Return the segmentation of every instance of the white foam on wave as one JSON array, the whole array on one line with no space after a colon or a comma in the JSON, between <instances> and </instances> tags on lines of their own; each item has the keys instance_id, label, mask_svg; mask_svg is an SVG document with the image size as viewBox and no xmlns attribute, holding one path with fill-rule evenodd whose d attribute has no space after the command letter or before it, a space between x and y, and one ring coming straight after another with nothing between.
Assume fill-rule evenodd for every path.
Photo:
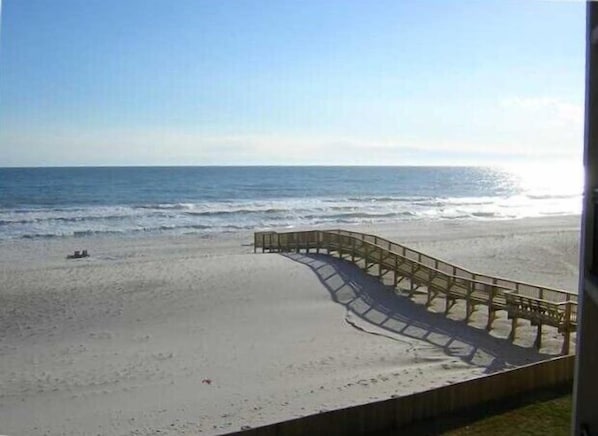
<instances>
[{"instance_id":1,"label":"white foam on wave","mask_svg":"<svg viewBox=\"0 0 598 436\"><path fill-rule=\"evenodd\" d=\"M492 220L555 215L568 215L579 214L581 210L581 195L530 195L523 193L518 195L502 197L399 197L353 196L341 198L306 198L172 203L122 206L96 206L65 208L39 208L12 210L0 210L0 239L26 237L81 236L101 234L145 234L154 232L189 233L222 232L247 229L286 228L315 225L324 226L337 226L341 224L384 223L400 220L429 219L452 219Z\"/></svg>"}]
</instances>

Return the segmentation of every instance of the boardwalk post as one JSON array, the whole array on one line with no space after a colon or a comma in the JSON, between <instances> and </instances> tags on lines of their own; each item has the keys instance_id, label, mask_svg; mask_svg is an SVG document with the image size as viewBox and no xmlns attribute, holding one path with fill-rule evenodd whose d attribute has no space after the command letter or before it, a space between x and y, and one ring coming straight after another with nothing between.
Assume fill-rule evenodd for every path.
<instances>
[{"instance_id":1,"label":"boardwalk post","mask_svg":"<svg viewBox=\"0 0 598 436\"><path fill-rule=\"evenodd\" d=\"M413 262L411 262L411 266L410 283L410 291L409 296L412 298L415 290L414 276L415 274L415 263Z\"/></svg>"},{"instance_id":2,"label":"boardwalk post","mask_svg":"<svg viewBox=\"0 0 598 436\"><path fill-rule=\"evenodd\" d=\"M539 350L541 348L542 338L542 324L540 321L537 326L537 331L536 338L534 342L534 346Z\"/></svg>"},{"instance_id":3,"label":"boardwalk post","mask_svg":"<svg viewBox=\"0 0 598 436\"><path fill-rule=\"evenodd\" d=\"M432 291L433 293L432 287L428 285L426 288L427 288L427 295L426 306L429 306L431 303L433 298L432 295Z\"/></svg>"},{"instance_id":4,"label":"boardwalk post","mask_svg":"<svg viewBox=\"0 0 598 436\"><path fill-rule=\"evenodd\" d=\"M316 253L319 254L320 252L320 240L322 235L320 231L316 231Z\"/></svg>"},{"instance_id":5,"label":"boardwalk post","mask_svg":"<svg viewBox=\"0 0 598 436\"><path fill-rule=\"evenodd\" d=\"M449 315L448 314L453 305L453 299L447 294L446 293L445 304L445 315Z\"/></svg>"},{"instance_id":6,"label":"boardwalk post","mask_svg":"<svg viewBox=\"0 0 598 436\"><path fill-rule=\"evenodd\" d=\"M570 296L571 295L567 294L566 301L567 303L565 308L564 325L564 338L562 350L562 354L567 355L570 351L570 335L571 331L570 327L571 309Z\"/></svg>"},{"instance_id":7,"label":"boardwalk post","mask_svg":"<svg viewBox=\"0 0 598 436\"><path fill-rule=\"evenodd\" d=\"M517 317L515 316L513 316L511 322L511 331L509 335L509 339L513 342L516 338L517 319Z\"/></svg>"},{"instance_id":8,"label":"boardwalk post","mask_svg":"<svg viewBox=\"0 0 598 436\"><path fill-rule=\"evenodd\" d=\"M454 279L453 277L449 277L448 279L447 286L447 291L445 295L446 296L445 301L445 314L446 316L449 312L449 311L452 306L452 299L450 296L451 283L452 281L453 283Z\"/></svg>"},{"instance_id":9,"label":"boardwalk post","mask_svg":"<svg viewBox=\"0 0 598 436\"><path fill-rule=\"evenodd\" d=\"M487 331L491 331L493 322L494 321L496 312L494 308L494 299L496 294L496 290L497 280L495 277L493 280L493 284L490 289L488 309L488 318L486 328Z\"/></svg>"},{"instance_id":10,"label":"boardwalk post","mask_svg":"<svg viewBox=\"0 0 598 436\"><path fill-rule=\"evenodd\" d=\"M496 311L492 309L492 307L489 308L488 319L486 329L488 331L490 331L492 329L492 325L496 317Z\"/></svg>"},{"instance_id":11,"label":"boardwalk post","mask_svg":"<svg viewBox=\"0 0 598 436\"><path fill-rule=\"evenodd\" d=\"M369 269L368 263L369 253L369 245L368 243L364 243L364 259L365 263L364 267L364 271L367 273Z\"/></svg>"},{"instance_id":12,"label":"boardwalk post","mask_svg":"<svg viewBox=\"0 0 598 436\"><path fill-rule=\"evenodd\" d=\"M382 271L383 267L382 266L384 252L380 247L379 252L380 252L379 257L379 262L378 277L381 281L382 279Z\"/></svg>"},{"instance_id":13,"label":"boardwalk post","mask_svg":"<svg viewBox=\"0 0 598 436\"><path fill-rule=\"evenodd\" d=\"M396 288L398 284L398 257L395 253L394 258L394 288Z\"/></svg>"},{"instance_id":14,"label":"boardwalk post","mask_svg":"<svg viewBox=\"0 0 598 436\"><path fill-rule=\"evenodd\" d=\"M469 288L467 292L466 301L466 317L464 321L469 322L471 314L473 313L473 309L471 301L471 295L472 295L475 284L474 282L469 282Z\"/></svg>"},{"instance_id":15,"label":"boardwalk post","mask_svg":"<svg viewBox=\"0 0 598 436\"><path fill-rule=\"evenodd\" d=\"M536 338L534 342L534 346L539 350L541 348L542 338L542 322L540 321L537 326L537 331ZM542 301L544 295L543 290L541 287L539 290L539 297Z\"/></svg>"},{"instance_id":16,"label":"boardwalk post","mask_svg":"<svg viewBox=\"0 0 598 436\"><path fill-rule=\"evenodd\" d=\"M351 240L351 259L352 263L355 263L355 257L356 245L356 241L354 237L352 237Z\"/></svg>"}]
</instances>

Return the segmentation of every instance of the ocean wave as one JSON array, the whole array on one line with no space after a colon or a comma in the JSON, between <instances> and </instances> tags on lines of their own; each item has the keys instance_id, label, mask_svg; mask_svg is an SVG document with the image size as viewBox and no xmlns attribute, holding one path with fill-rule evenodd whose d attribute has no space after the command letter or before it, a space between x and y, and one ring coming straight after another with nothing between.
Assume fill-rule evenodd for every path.
<instances>
[{"instance_id":1,"label":"ocean wave","mask_svg":"<svg viewBox=\"0 0 598 436\"><path fill-rule=\"evenodd\" d=\"M97 235L120 235L128 233L124 230L80 230L78 231L73 231L72 234L75 237L81 237Z\"/></svg>"},{"instance_id":2,"label":"ocean wave","mask_svg":"<svg viewBox=\"0 0 598 436\"><path fill-rule=\"evenodd\" d=\"M24 208L23 207L17 208L4 208L0 209L0 213L4 213L8 212L16 214L29 214L39 212L79 212L87 209L84 207L52 207L34 206L36 207Z\"/></svg>"},{"instance_id":3,"label":"ocean wave","mask_svg":"<svg viewBox=\"0 0 598 436\"><path fill-rule=\"evenodd\" d=\"M312 225L336 226L343 224L376 223L393 222L403 220L453 220L466 219L489 220L535 216L576 214L581 210L581 197L553 196L533 198L527 195L519 194L510 197L498 196L493 197L353 196L333 198L249 199L195 203L180 202L139 204L135 205L93 206L78 208L42 208L28 209L27 213L4 210L0 211L0 239L13 238L83 237L94 235L106 235L141 234L164 232L171 234L200 233L239 231L257 229L306 227Z\"/></svg>"},{"instance_id":4,"label":"ocean wave","mask_svg":"<svg viewBox=\"0 0 598 436\"><path fill-rule=\"evenodd\" d=\"M490 218L497 217L501 216L501 214L497 212L472 212L471 215L475 217L486 218Z\"/></svg>"},{"instance_id":5,"label":"ocean wave","mask_svg":"<svg viewBox=\"0 0 598 436\"><path fill-rule=\"evenodd\" d=\"M546 200L553 199L557 200L568 199L574 199L580 197L581 194L535 194L529 193L525 195L530 199L539 200Z\"/></svg>"},{"instance_id":6,"label":"ocean wave","mask_svg":"<svg viewBox=\"0 0 598 436\"><path fill-rule=\"evenodd\" d=\"M436 198L426 199L422 201L415 201L412 203L416 206L433 207L460 206L479 206L490 205L494 204L503 197L490 198L486 197L478 198L472 198L468 197L466 198Z\"/></svg>"},{"instance_id":7,"label":"ocean wave","mask_svg":"<svg viewBox=\"0 0 598 436\"><path fill-rule=\"evenodd\" d=\"M406 197L382 196L365 196L361 197L348 197L347 200L349 201L361 203L362 202L370 203L375 202L388 202L411 203L421 201L426 201L430 200L430 197Z\"/></svg>"},{"instance_id":8,"label":"ocean wave","mask_svg":"<svg viewBox=\"0 0 598 436\"><path fill-rule=\"evenodd\" d=\"M417 215L413 212L405 211L403 212L387 212L383 213L358 212L346 213L323 215L307 215L303 218L310 219L320 219L324 218L328 220L356 219L363 218L367 219L372 218L385 218L402 217L413 216Z\"/></svg>"},{"instance_id":9,"label":"ocean wave","mask_svg":"<svg viewBox=\"0 0 598 436\"><path fill-rule=\"evenodd\" d=\"M143 209L166 210L185 210L192 209L196 206L192 203L177 203L171 204L165 203L167 204L158 203L160 204L144 204L131 206L135 209Z\"/></svg>"},{"instance_id":10,"label":"ocean wave","mask_svg":"<svg viewBox=\"0 0 598 436\"><path fill-rule=\"evenodd\" d=\"M472 216L470 214L466 213L456 213L450 214L452 213L447 213L446 214L442 214L439 216L443 219L450 220L464 219L469 218Z\"/></svg>"},{"instance_id":11,"label":"ocean wave","mask_svg":"<svg viewBox=\"0 0 598 436\"><path fill-rule=\"evenodd\" d=\"M49 234L26 234L21 236L21 238L26 239L46 239L55 238L63 235Z\"/></svg>"},{"instance_id":12,"label":"ocean wave","mask_svg":"<svg viewBox=\"0 0 598 436\"><path fill-rule=\"evenodd\" d=\"M0 220L0 226L14 225L52 223L52 222L63 223L78 223L94 221L113 221L128 219L132 218L132 215L88 215L86 216L56 217L49 216L45 217L39 217L27 219L13 220Z\"/></svg>"},{"instance_id":13,"label":"ocean wave","mask_svg":"<svg viewBox=\"0 0 598 436\"><path fill-rule=\"evenodd\" d=\"M169 232L181 230L187 230L191 229L196 230L207 230L212 228L211 226L201 225L188 225L184 226L170 225L158 225L132 229L114 230L92 230L74 231L73 236L77 237L97 235L119 235L137 233L150 233Z\"/></svg>"},{"instance_id":14,"label":"ocean wave","mask_svg":"<svg viewBox=\"0 0 598 436\"><path fill-rule=\"evenodd\" d=\"M187 215L194 216L216 217L238 215L265 214L276 214L293 212L297 212L297 210L290 209L286 208L270 208L266 209L241 209L219 210L191 211L183 212Z\"/></svg>"}]
</instances>

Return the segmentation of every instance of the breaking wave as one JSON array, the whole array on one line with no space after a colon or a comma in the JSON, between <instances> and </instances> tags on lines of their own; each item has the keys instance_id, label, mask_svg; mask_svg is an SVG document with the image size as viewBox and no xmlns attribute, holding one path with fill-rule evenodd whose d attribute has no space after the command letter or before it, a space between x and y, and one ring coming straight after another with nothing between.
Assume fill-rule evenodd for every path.
<instances>
[{"instance_id":1,"label":"breaking wave","mask_svg":"<svg viewBox=\"0 0 598 436\"><path fill-rule=\"evenodd\" d=\"M453 220L458 219L491 220L529 217L578 214L581 207L581 196L518 195L506 197L482 197L454 198L366 196L361 197L351 196L343 198L312 198L298 199L221 201L217 202L146 204L127 206L96 206L65 208L0 209L0 239L13 238L48 238L52 237L162 233L173 233L177 234L226 232L270 228L291 228L299 226L375 223L387 223L399 220Z\"/></svg>"}]
</instances>

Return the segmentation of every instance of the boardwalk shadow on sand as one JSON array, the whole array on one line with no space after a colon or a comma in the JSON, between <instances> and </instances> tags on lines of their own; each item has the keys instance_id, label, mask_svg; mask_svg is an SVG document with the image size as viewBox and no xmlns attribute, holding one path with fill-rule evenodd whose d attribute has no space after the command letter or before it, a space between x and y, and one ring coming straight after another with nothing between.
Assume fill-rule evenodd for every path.
<instances>
[{"instance_id":1,"label":"boardwalk shadow on sand","mask_svg":"<svg viewBox=\"0 0 598 436\"><path fill-rule=\"evenodd\" d=\"M349 320L354 316L366 323L359 323L365 326L370 324L376 327L372 333L398 340L410 338L424 341L452 357L456 357L470 364L485 368L485 373L490 373L547 359L555 356L539 353L536 349L517 346L508 340L495 337L484 330L467 325L464 321L449 319L444 314L428 311L424 305L413 302L408 297L396 294L391 286L384 285L374 277L366 274L355 265L346 261L325 255L289 253L282 255L309 267L329 292L333 301L344 306L347 310L347 322L358 328L364 329Z\"/></svg>"}]
</instances>

